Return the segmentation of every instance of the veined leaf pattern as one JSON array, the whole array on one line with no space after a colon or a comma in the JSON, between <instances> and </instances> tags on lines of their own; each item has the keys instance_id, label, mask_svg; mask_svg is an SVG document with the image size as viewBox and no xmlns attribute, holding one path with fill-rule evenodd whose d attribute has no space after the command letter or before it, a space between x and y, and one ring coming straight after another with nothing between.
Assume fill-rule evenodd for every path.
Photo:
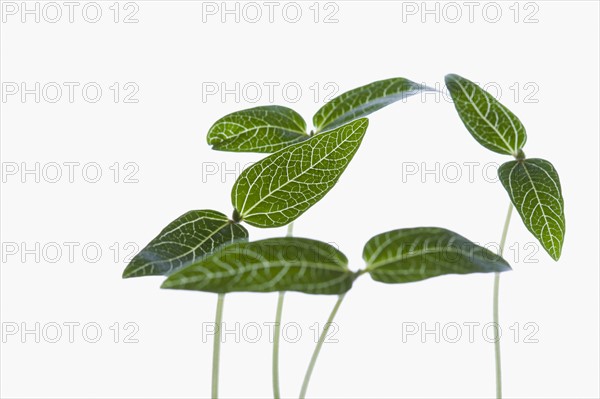
<instances>
[{"instance_id":1,"label":"veined leaf pattern","mask_svg":"<svg viewBox=\"0 0 600 399\"><path fill-rule=\"evenodd\" d=\"M273 153L291 144L297 143L308 139L306 123L302 117L292 109L281 106L261 106L240 111L227 115L215 122L207 134L207 141L215 150L241 152Z\"/></svg>"},{"instance_id":2,"label":"veined leaf pattern","mask_svg":"<svg viewBox=\"0 0 600 399\"><path fill-rule=\"evenodd\" d=\"M393 78L384 80L377 81L344 93L336 97L321 107L316 113L313 118L313 123L317 132L321 132L333 129L351 121L368 115L388 105L423 91L434 91L432 89L403 78Z\"/></svg>"},{"instance_id":3,"label":"veined leaf pattern","mask_svg":"<svg viewBox=\"0 0 600 399\"><path fill-rule=\"evenodd\" d=\"M366 244L363 251L363 257L367 264L367 271L374 280L386 283L402 283L413 282L448 274L459 274L501 272L510 270L508 263L499 256L488 250L451 231L442 228L432 227L420 227L395 230L380 234L370 239Z\"/></svg>"},{"instance_id":4,"label":"veined leaf pattern","mask_svg":"<svg viewBox=\"0 0 600 399\"><path fill-rule=\"evenodd\" d=\"M123 278L135 277L151 275L166 275L183 266L212 252L222 245L231 243L237 240L245 240L249 237L247 230L241 225L232 223L224 214L210 210L195 210L186 213L175 220L162 230L160 234L156 237L134 257L123 272Z\"/></svg>"},{"instance_id":5,"label":"veined leaf pattern","mask_svg":"<svg viewBox=\"0 0 600 399\"><path fill-rule=\"evenodd\" d=\"M252 165L241 173L232 190L232 203L241 220L257 227L279 227L289 224L321 199L337 182L358 149L368 126L368 120L363 118L336 129L313 137L307 141L289 146Z\"/></svg>"},{"instance_id":6,"label":"veined leaf pattern","mask_svg":"<svg viewBox=\"0 0 600 399\"><path fill-rule=\"evenodd\" d=\"M550 162L542 159L527 159L519 161L510 161L500 166L498 174L501 181L528 230L537 238L544 248L554 260L558 260L561 254L565 231L564 202L558 173Z\"/></svg>"},{"instance_id":7,"label":"veined leaf pattern","mask_svg":"<svg viewBox=\"0 0 600 399\"><path fill-rule=\"evenodd\" d=\"M527 139L525 128L516 116L490 94L474 83L458 75L450 74L445 79L447 87L452 97L456 109L466 128L479 143L490 150L498 153L512 155L516 157L525 144Z\"/></svg>"},{"instance_id":8,"label":"veined leaf pattern","mask_svg":"<svg viewBox=\"0 0 600 399\"><path fill-rule=\"evenodd\" d=\"M219 293L240 292L260 292L293 291L315 294L339 295L351 289L355 274L347 268L348 260L343 254L331 245L310 239L293 237L263 239L255 242L239 242L223 247L211 255L170 275L163 284L162 288L193 290Z\"/></svg>"}]
</instances>

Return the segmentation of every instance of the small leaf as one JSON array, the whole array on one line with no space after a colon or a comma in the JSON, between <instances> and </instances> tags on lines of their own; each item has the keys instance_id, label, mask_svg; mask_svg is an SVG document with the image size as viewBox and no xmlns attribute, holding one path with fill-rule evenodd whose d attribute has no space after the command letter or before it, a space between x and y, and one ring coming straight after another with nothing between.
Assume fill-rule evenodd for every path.
<instances>
[{"instance_id":1,"label":"small leaf","mask_svg":"<svg viewBox=\"0 0 600 399\"><path fill-rule=\"evenodd\" d=\"M232 188L232 202L239 218L256 227L279 227L289 224L321 199L336 183L358 149L368 126L368 120L363 118L329 132L318 135L304 142L292 145L259 161L243 171Z\"/></svg>"},{"instance_id":2,"label":"small leaf","mask_svg":"<svg viewBox=\"0 0 600 399\"><path fill-rule=\"evenodd\" d=\"M498 153L518 156L519 152L525 144L527 138L525 129L521 122L514 114L487 92L474 83L458 75L451 74L446 76L445 81L457 111L466 128L479 143L488 149Z\"/></svg>"},{"instance_id":3,"label":"small leaf","mask_svg":"<svg viewBox=\"0 0 600 399\"><path fill-rule=\"evenodd\" d=\"M311 294L341 294L351 289L355 274L347 269L348 260L342 253L329 244L305 238L289 237L272 238L254 242L237 242L222 248L211 255L180 270L168 277L160 288L192 290L220 293L239 292L257 292L296 291Z\"/></svg>"},{"instance_id":4,"label":"small leaf","mask_svg":"<svg viewBox=\"0 0 600 399\"><path fill-rule=\"evenodd\" d=\"M386 283L402 283L418 281L447 274L460 274L502 272L511 269L507 262L499 256L484 248L451 231L442 228L432 227L393 230L376 236L368 241L363 250L363 257L367 264L367 270L374 280Z\"/></svg>"},{"instance_id":5,"label":"small leaf","mask_svg":"<svg viewBox=\"0 0 600 399\"><path fill-rule=\"evenodd\" d=\"M550 162L542 159L526 159L521 161L510 161L500 166L498 173L500 179L527 228L540 242L544 248L554 260L559 260L561 253L565 231L565 224L564 205L558 173Z\"/></svg>"},{"instance_id":6,"label":"small leaf","mask_svg":"<svg viewBox=\"0 0 600 399\"><path fill-rule=\"evenodd\" d=\"M122 274L124 278L154 275L166 275L179 268L212 252L222 245L230 243L236 240L245 240L249 237L247 230L242 226L229 221L224 214L210 210L198 210L187 212L169 224L166 228L132 259Z\"/></svg>"},{"instance_id":7,"label":"small leaf","mask_svg":"<svg viewBox=\"0 0 600 399\"><path fill-rule=\"evenodd\" d=\"M413 82L403 78L393 78L384 80L377 81L361 87L348 91L333 99L317 111L313 118L313 123L318 132L330 130L351 121L368 115L390 104L416 94L421 91L433 91L433 89L427 87Z\"/></svg>"},{"instance_id":8,"label":"small leaf","mask_svg":"<svg viewBox=\"0 0 600 399\"><path fill-rule=\"evenodd\" d=\"M212 145L214 150L241 152L248 152L269 153L277 151L291 144L303 141L309 138L307 133L306 123L302 117L292 109L280 106L261 106L232 113L218 120L210 129L207 135L208 144Z\"/></svg>"}]
</instances>

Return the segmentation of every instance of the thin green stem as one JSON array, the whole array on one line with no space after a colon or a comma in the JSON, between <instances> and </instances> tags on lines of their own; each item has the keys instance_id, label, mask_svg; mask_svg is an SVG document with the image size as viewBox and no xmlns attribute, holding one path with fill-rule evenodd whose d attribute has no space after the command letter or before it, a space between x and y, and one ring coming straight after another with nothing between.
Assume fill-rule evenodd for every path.
<instances>
[{"instance_id":1,"label":"thin green stem","mask_svg":"<svg viewBox=\"0 0 600 399\"><path fill-rule=\"evenodd\" d=\"M306 395L311 376L314 368L322 346L325 340L327 333L346 294L343 294L339 296L337 301L334 306L320 336L317 344L315 348L305 375L300 394L300 399L304 399Z\"/></svg>"},{"instance_id":2,"label":"thin green stem","mask_svg":"<svg viewBox=\"0 0 600 399\"><path fill-rule=\"evenodd\" d=\"M218 390L219 370L220 348L221 339L222 319L224 303L225 294L218 294L218 298L216 310L215 323L215 332L213 344L213 352L212 375L212 392L211 397L214 399L218 398Z\"/></svg>"},{"instance_id":3,"label":"thin green stem","mask_svg":"<svg viewBox=\"0 0 600 399\"><path fill-rule=\"evenodd\" d=\"M285 292L279 292L276 314L274 329L273 354L272 359L272 375L273 393L274 399L280 399L279 368L279 352L281 328L281 322ZM288 224L286 237L293 237L293 222Z\"/></svg>"},{"instance_id":4,"label":"thin green stem","mask_svg":"<svg viewBox=\"0 0 600 399\"><path fill-rule=\"evenodd\" d=\"M496 391L496 398L501 399L502 395L501 358L499 328L499 295L500 273L495 273L494 281L493 304L493 319L495 327L494 332L495 367ZM512 213L513 206L510 202L506 217L499 247L499 255L502 256L504 249L507 235Z\"/></svg>"},{"instance_id":5,"label":"thin green stem","mask_svg":"<svg viewBox=\"0 0 600 399\"><path fill-rule=\"evenodd\" d=\"M279 346L281 330L281 321L285 292L279 292L274 329L273 354L272 362L273 384L273 393L274 399L280 399L279 374Z\"/></svg>"}]
</instances>

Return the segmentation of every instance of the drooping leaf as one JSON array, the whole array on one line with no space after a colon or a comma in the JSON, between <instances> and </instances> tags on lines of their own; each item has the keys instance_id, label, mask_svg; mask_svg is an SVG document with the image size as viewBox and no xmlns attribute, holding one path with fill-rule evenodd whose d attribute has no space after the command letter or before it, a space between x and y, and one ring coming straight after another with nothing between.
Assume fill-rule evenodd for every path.
<instances>
[{"instance_id":1,"label":"drooping leaf","mask_svg":"<svg viewBox=\"0 0 600 399\"><path fill-rule=\"evenodd\" d=\"M160 234L156 237L132 259L123 272L123 278L136 277L152 275L166 275L179 268L214 251L222 245L231 243L237 240L247 240L248 232L243 226L231 222L224 214L211 210L195 210L186 213L175 220L162 230Z\"/></svg>"},{"instance_id":2,"label":"drooping leaf","mask_svg":"<svg viewBox=\"0 0 600 399\"><path fill-rule=\"evenodd\" d=\"M390 104L416 94L421 91L434 91L432 89L403 78L393 78L384 80L377 81L344 93L336 97L327 103L317 111L313 118L313 123L317 132L327 131L359 118L364 117Z\"/></svg>"},{"instance_id":3,"label":"drooping leaf","mask_svg":"<svg viewBox=\"0 0 600 399\"><path fill-rule=\"evenodd\" d=\"M256 227L279 227L289 224L317 202L334 186L356 152L368 127L368 120L363 118L326 133L314 136L310 140L289 146L263 159L243 171L232 188L232 202L239 218Z\"/></svg>"},{"instance_id":4,"label":"drooping leaf","mask_svg":"<svg viewBox=\"0 0 600 399\"><path fill-rule=\"evenodd\" d=\"M218 120L210 129L207 135L208 144L212 145L215 150L239 152L248 152L269 153L277 151L289 145L308 139L306 123L302 117L292 109L280 106L261 106L232 113Z\"/></svg>"},{"instance_id":5,"label":"drooping leaf","mask_svg":"<svg viewBox=\"0 0 600 399\"><path fill-rule=\"evenodd\" d=\"M404 283L417 281L448 274L460 274L502 272L511 269L507 262L499 256L484 248L451 231L442 228L432 227L421 227L395 230L380 234L370 239L366 244L363 251L363 257L367 264L367 271L374 280L386 283Z\"/></svg>"},{"instance_id":6,"label":"drooping leaf","mask_svg":"<svg viewBox=\"0 0 600 399\"><path fill-rule=\"evenodd\" d=\"M558 173L550 162L542 159L527 159L519 161L512 161L502 164L498 170L499 178L505 188L528 230L538 239L544 248L554 260L559 260L561 253L565 231L565 224L564 205Z\"/></svg>"},{"instance_id":7,"label":"drooping leaf","mask_svg":"<svg viewBox=\"0 0 600 399\"><path fill-rule=\"evenodd\" d=\"M223 247L207 257L175 272L166 279L161 288L192 290L220 293L239 292L257 292L296 291L311 294L341 294L351 289L355 274L347 269L348 259L333 246L322 242L304 238L290 237L264 239L256 242L237 242Z\"/></svg>"},{"instance_id":8,"label":"drooping leaf","mask_svg":"<svg viewBox=\"0 0 600 399\"><path fill-rule=\"evenodd\" d=\"M516 157L525 144L527 139L525 128L516 116L490 94L474 83L460 76L454 74L450 74L445 77L446 85L450 93L457 111L466 128L479 143L490 150L498 153L512 155Z\"/></svg>"}]
</instances>

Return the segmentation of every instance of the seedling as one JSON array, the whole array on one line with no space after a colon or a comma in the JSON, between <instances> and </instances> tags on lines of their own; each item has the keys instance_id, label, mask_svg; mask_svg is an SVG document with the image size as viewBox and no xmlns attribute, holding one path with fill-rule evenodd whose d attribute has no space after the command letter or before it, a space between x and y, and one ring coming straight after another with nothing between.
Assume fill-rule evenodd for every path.
<instances>
[{"instance_id":1,"label":"seedling","mask_svg":"<svg viewBox=\"0 0 600 399\"><path fill-rule=\"evenodd\" d=\"M471 135L484 147L494 152L513 156L516 160L504 163L498 170L499 179L507 191L511 200L506 217L498 252L502 255L510 222L513 205L517 210L527 228L536 238L552 258L557 261L560 257L564 240L565 226L564 204L559 177L553 165L544 159L527 159L522 149L527 141L527 137L524 126L516 116L490 94L469 80L451 73L445 80L460 118ZM500 275L496 272L494 282L493 305L493 317L495 325L495 349L496 395L498 399L502 397L500 338L498 332L499 319L498 308Z\"/></svg>"},{"instance_id":2,"label":"seedling","mask_svg":"<svg viewBox=\"0 0 600 399\"><path fill-rule=\"evenodd\" d=\"M292 237L291 224L327 194L335 185L358 149L367 130L368 120L364 117L385 106L429 88L402 78L394 78L372 83L340 95L322 107L313 118L314 129L308 133L305 120L293 110L278 106L259 107L236 112L219 119L208 131L208 143L218 150L272 153L243 171L234 184L231 195L234 210L231 219L219 212L211 210L190 211L173 221L132 260L123 273L124 278L151 275L167 275L162 288L202 291L218 294L213 355L212 397L218 397L218 383L220 332L225 294L233 292L279 292L276 314L276 325L280 324L285 291L294 291L314 295L337 295L338 299L320 336L310 361L300 393L301 398L305 397L316 362L329 328L346 294L361 275L369 274L374 281L389 284L414 282L448 274L497 273L510 270L508 263L501 257L453 232L439 227L423 227L399 229L376 235L367 242L362 253L366 267L357 271L349 270L347 256L329 244L307 238ZM260 228L288 227L288 235L251 242L248 232L241 223ZM278 363L279 330L276 330L273 351L273 396L280 398Z\"/></svg>"}]
</instances>

